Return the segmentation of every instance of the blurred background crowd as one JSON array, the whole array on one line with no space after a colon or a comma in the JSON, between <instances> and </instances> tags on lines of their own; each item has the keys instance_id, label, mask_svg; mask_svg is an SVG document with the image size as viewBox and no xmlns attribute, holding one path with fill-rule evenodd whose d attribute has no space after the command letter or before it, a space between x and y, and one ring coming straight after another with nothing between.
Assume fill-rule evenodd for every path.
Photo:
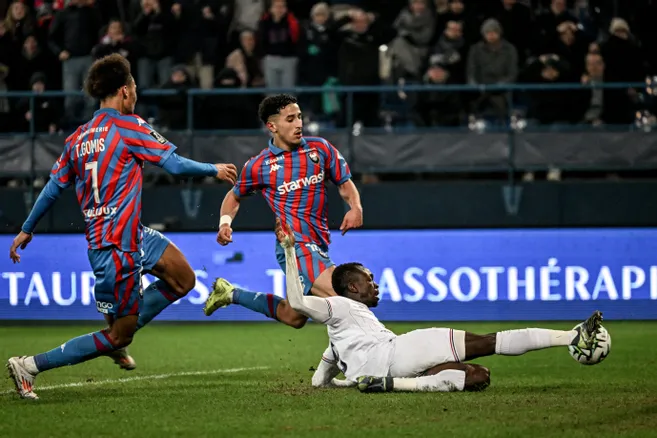
<instances>
[{"instance_id":1,"label":"blurred background crowd","mask_svg":"<svg viewBox=\"0 0 657 438\"><path fill-rule=\"evenodd\" d=\"M177 91L165 97L140 97L138 112L162 129L185 129L187 125L187 90L194 88L290 88L300 86L326 86L326 92L301 96L308 121L345 126L345 99L330 90L333 85L466 84L644 83L657 74L657 0L324 0L0 0L0 91L80 90L87 69L95 59L117 51L130 60L139 90L168 89ZM510 93L502 91L431 91L419 93L357 93L353 101L353 120L365 126L381 126L387 123L412 126L467 126L475 117L507 123L511 112L518 111L529 124L628 125L651 111L650 87L595 89ZM28 131L31 118L38 132L64 131L89 118L97 103L80 97L55 98L40 97L31 108L27 99L0 97L0 132ZM197 97L194 102L194 129L247 129L259 127L256 111L261 94L234 94Z\"/></svg>"}]
</instances>

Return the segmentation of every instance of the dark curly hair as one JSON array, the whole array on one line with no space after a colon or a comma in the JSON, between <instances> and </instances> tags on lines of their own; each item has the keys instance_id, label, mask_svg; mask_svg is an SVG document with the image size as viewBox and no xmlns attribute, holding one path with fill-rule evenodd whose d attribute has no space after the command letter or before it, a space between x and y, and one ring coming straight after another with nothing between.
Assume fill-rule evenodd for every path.
<instances>
[{"instance_id":1,"label":"dark curly hair","mask_svg":"<svg viewBox=\"0 0 657 438\"><path fill-rule=\"evenodd\" d=\"M296 104L297 100L295 97L287 94L279 94L277 95L269 96L262 100L259 106L258 114L261 121L266 124L270 117L279 113L280 110L291 104Z\"/></svg>"},{"instance_id":2,"label":"dark curly hair","mask_svg":"<svg viewBox=\"0 0 657 438\"><path fill-rule=\"evenodd\" d=\"M333 289L339 296L346 296L349 283L356 281L356 275L361 274L362 276L364 267L361 263L355 262L351 262L338 265L333 272L331 280Z\"/></svg>"},{"instance_id":3,"label":"dark curly hair","mask_svg":"<svg viewBox=\"0 0 657 438\"><path fill-rule=\"evenodd\" d=\"M115 53L99 59L93 63L88 72L84 85L84 90L90 97L102 101L109 97L116 95L119 89L124 86L129 84L133 79L131 73L130 63L124 57L117 53Z\"/></svg>"}]
</instances>

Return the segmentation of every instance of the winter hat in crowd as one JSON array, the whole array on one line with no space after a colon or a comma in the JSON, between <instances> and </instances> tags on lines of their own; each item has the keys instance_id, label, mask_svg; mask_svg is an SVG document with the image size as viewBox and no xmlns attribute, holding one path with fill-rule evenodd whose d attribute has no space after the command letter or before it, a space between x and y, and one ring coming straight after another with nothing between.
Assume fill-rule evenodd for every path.
<instances>
[{"instance_id":1,"label":"winter hat in crowd","mask_svg":"<svg viewBox=\"0 0 657 438\"><path fill-rule=\"evenodd\" d=\"M502 33L502 28L500 24L496 19L490 18L491 19L487 19L482 25L481 28L481 32L483 36L490 32L495 32L501 35Z\"/></svg>"}]
</instances>

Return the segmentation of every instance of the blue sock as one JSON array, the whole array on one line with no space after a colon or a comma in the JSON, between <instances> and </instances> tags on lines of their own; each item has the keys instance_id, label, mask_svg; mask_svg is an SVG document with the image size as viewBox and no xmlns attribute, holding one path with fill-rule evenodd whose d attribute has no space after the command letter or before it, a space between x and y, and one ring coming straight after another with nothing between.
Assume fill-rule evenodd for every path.
<instances>
[{"instance_id":1,"label":"blue sock","mask_svg":"<svg viewBox=\"0 0 657 438\"><path fill-rule=\"evenodd\" d=\"M35 363L39 372L68 365L72 365L87 361L115 350L115 348L110 341L109 335L109 330L105 329L97 332L91 333L72 339L50 351L43 353L34 356Z\"/></svg>"},{"instance_id":2,"label":"blue sock","mask_svg":"<svg viewBox=\"0 0 657 438\"><path fill-rule=\"evenodd\" d=\"M257 292L253 292L239 288L235 288L233 292L233 303L238 304L249 309L262 314L270 318L277 319L276 313L277 305L284 299L272 294L266 294Z\"/></svg>"},{"instance_id":3,"label":"blue sock","mask_svg":"<svg viewBox=\"0 0 657 438\"><path fill-rule=\"evenodd\" d=\"M139 316L137 325L137 329L140 329L157 316L163 310L171 304L180 298L172 292L167 284L161 280L157 280L149 285L144 291L142 305Z\"/></svg>"}]
</instances>

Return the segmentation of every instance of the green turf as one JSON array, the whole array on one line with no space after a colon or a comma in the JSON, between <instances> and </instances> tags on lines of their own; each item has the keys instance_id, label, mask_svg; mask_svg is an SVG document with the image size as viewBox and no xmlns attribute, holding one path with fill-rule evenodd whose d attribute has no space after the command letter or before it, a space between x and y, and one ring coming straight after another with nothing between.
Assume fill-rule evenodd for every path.
<instances>
[{"instance_id":1,"label":"green turf","mask_svg":"<svg viewBox=\"0 0 657 438\"><path fill-rule=\"evenodd\" d=\"M524 437L657 436L657 355L654 344L655 322L605 322L613 340L613 351L601 365L583 367L570 358L565 348L545 350L516 357L491 357L477 361L491 369L492 386L482 393L386 394L363 395L354 389L314 390L310 385L310 366L316 366L327 343L325 328L313 324L297 331L278 324L152 325L138 334L130 350L140 367L132 372L120 371L107 357L39 375L36 392L42 397L37 402L18 399L9 380L0 389L0 437L181 436L236 437L240 436L383 437L417 436L430 437ZM0 357L35 353L57 346L69 338L96 329L100 326L70 326L62 327L0 327ZM481 333L524 326L528 324L470 323L449 326ZM38 386L57 385L83 381L83 386L38 391ZM388 324L393 331L401 333L427 324ZM216 374L145 378L149 376L190 372L212 372ZM546 328L571 328L572 323L542 323ZM267 369L226 372L219 370L267 366ZM116 379L141 376L141 380L118 383ZM113 382L96 385L90 383L104 380Z\"/></svg>"}]
</instances>

